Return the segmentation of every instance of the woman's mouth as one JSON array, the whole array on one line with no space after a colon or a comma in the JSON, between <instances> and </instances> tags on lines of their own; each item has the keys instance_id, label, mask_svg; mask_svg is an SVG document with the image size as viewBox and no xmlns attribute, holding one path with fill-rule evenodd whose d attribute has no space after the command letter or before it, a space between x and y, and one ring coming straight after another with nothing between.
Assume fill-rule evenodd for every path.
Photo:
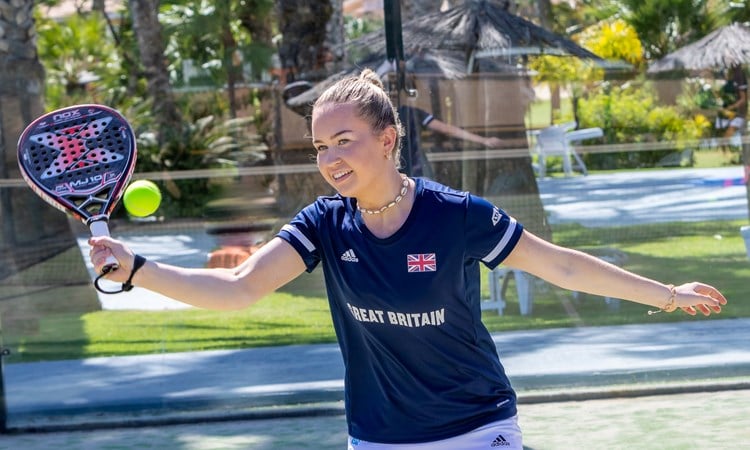
<instances>
[{"instance_id":1,"label":"woman's mouth","mask_svg":"<svg viewBox=\"0 0 750 450\"><path fill-rule=\"evenodd\" d=\"M333 173L332 175L332 179L333 177L334 181L339 181L343 179L352 173L351 169L346 171L344 171Z\"/></svg>"}]
</instances>

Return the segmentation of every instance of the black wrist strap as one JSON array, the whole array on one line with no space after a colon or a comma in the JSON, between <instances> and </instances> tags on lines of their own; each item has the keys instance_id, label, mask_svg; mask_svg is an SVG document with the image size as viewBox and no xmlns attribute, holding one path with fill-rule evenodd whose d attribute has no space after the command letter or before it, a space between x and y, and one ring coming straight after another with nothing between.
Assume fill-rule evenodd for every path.
<instances>
[{"instance_id":1,"label":"black wrist strap","mask_svg":"<svg viewBox=\"0 0 750 450\"><path fill-rule=\"evenodd\" d=\"M130 274L126 282L122 286L122 291L130 291L134 287L132 284L132 280L135 274L146 262L146 258L140 255L136 254L135 253L134 258L133 266Z\"/></svg>"},{"instance_id":2,"label":"black wrist strap","mask_svg":"<svg viewBox=\"0 0 750 450\"><path fill-rule=\"evenodd\" d=\"M126 282L122 284L121 290L112 291L108 291L102 288L99 284L100 279L101 279L109 272L105 272L99 275L94 281L94 285L96 289L102 293L107 294L115 294L132 290L133 286L132 281L133 277L138 270L145 264L146 258L140 255L136 254L134 256L133 266L130 274Z\"/></svg>"}]
</instances>

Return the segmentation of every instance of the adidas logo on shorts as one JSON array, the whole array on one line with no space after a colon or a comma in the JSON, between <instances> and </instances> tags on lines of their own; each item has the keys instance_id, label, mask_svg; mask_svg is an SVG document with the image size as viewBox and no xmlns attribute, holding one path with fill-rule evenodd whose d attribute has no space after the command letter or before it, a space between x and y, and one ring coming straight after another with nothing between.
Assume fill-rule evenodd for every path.
<instances>
[{"instance_id":1,"label":"adidas logo on shorts","mask_svg":"<svg viewBox=\"0 0 750 450\"><path fill-rule=\"evenodd\" d=\"M341 255L341 260L347 262L357 262L359 261L357 257L352 249L349 249Z\"/></svg>"},{"instance_id":2,"label":"adidas logo on shorts","mask_svg":"<svg viewBox=\"0 0 750 450\"><path fill-rule=\"evenodd\" d=\"M491 445L491 447L495 448L496 447L510 446L511 445L503 436L499 434L494 440Z\"/></svg>"}]
</instances>

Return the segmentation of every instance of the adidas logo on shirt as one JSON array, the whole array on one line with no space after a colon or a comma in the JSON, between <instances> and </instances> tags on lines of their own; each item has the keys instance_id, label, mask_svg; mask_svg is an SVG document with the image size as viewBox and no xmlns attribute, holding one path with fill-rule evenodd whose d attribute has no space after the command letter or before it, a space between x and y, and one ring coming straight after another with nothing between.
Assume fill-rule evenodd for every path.
<instances>
[{"instance_id":1,"label":"adidas logo on shirt","mask_svg":"<svg viewBox=\"0 0 750 450\"><path fill-rule=\"evenodd\" d=\"M496 447L510 446L510 444L503 436L499 434L494 440L491 445L491 447L495 448Z\"/></svg>"},{"instance_id":2,"label":"adidas logo on shirt","mask_svg":"<svg viewBox=\"0 0 750 450\"><path fill-rule=\"evenodd\" d=\"M341 255L341 260L347 262L357 262L359 261L357 257L352 249L349 249Z\"/></svg>"}]
</instances>

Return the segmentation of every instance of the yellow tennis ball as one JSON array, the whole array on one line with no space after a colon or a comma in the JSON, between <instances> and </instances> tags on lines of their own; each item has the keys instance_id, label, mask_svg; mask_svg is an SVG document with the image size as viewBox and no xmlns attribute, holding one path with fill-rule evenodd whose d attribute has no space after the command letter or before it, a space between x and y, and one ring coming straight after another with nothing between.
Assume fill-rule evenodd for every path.
<instances>
[{"instance_id":1,"label":"yellow tennis ball","mask_svg":"<svg viewBox=\"0 0 750 450\"><path fill-rule=\"evenodd\" d=\"M156 184L147 180L136 180L130 184L124 193L123 198L124 205L129 214L138 217L145 217L154 213L159 207L161 200L161 192Z\"/></svg>"}]
</instances>

